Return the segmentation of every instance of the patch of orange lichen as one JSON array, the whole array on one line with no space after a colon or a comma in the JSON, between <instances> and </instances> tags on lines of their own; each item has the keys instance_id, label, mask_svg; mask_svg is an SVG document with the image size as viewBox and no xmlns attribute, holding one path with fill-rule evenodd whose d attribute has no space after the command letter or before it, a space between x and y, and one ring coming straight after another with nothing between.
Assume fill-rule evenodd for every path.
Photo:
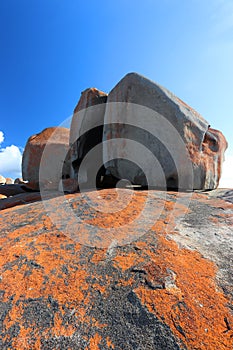
<instances>
[{"instance_id":1,"label":"patch of orange lichen","mask_svg":"<svg viewBox=\"0 0 233 350\"><path fill-rule=\"evenodd\" d=\"M90 339L90 344L87 350L98 350L100 349L98 345L99 345L101 340L101 336L97 333Z\"/></svg>"},{"instance_id":2,"label":"patch of orange lichen","mask_svg":"<svg viewBox=\"0 0 233 350\"><path fill-rule=\"evenodd\" d=\"M212 262L204 258L198 252L179 248L176 243L166 236L164 221L158 220L153 229L154 233L157 238L157 248L155 253L150 247L150 241L142 245L144 251L140 253L140 259L138 259L135 253L125 254L114 258L114 263L124 271L135 265L146 275L145 282L140 284L134 290L140 299L143 305L146 305L149 311L155 314L163 321L167 323L177 337L181 339L188 349L230 349L233 345L233 316L230 312L228 307L229 301L223 293L216 283L216 267ZM205 195L195 194L195 199L206 199ZM166 203L166 208L173 207L172 203ZM145 288L145 283L149 287ZM231 329L228 328L230 323Z\"/></svg>"},{"instance_id":3,"label":"patch of orange lichen","mask_svg":"<svg viewBox=\"0 0 233 350\"><path fill-rule=\"evenodd\" d=\"M60 127L50 127L43 130L43 131L30 137L28 140L31 144L37 144L46 143L50 138L54 141L58 142L59 143L64 142L68 144L69 142L69 130L68 128Z\"/></svg>"},{"instance_id":4,"label":"patch of orange lichen","mask_svg":"<svg viewBox=\"0 0 233 350\"><path fill-rule=\"evenodd\" d=\"M216 272L215 266L209 261L205 259L197 252L178 248L175 242L167 240L165 237L160 237L157 255L149 252L152 262L143 268L148 270L148 279L165 280L164 276L169 276L169 271L172 271L175 277L170 286L160 289L151 290L140 286L136 289L136 293L140 298L143 304L147 305L148 309L157 315L168 324L176 335L191 349L230 349L232 345L232 332L228 331L225 319L231 324L233 324L233 318L227 307L228 301L221 291L217 288L215 280ZM160 272L157 267L160 267Z\"/></svg>"},{"instance_id":5,"label":"patch of orange lichen","mask_svg":"<svg viewBox=\"0 0 233 350\"><path fill-rule=\"evenodd\" d=\"M195 140L194 134L192 138L192 133L188 127L185 131L187 138L191 139L187 146L187 150L188 150L191 161L203 170L206 175L206 180L208 181L209 176L216 177L217 182L216 186L217 188L221 176L222 170L222 166L224 158L224 153L228 145L226 140L223 134L218 130L210 128L207 131L204 137L204 139L201 145L192 141ZM208 189L211 185L207 183L203 183L204 188ZM202 149L200 153L200 145Z\"/></svg>"},{"instance_id":6,"label":"patch of orange lichen","mask_svg":"<svg viewBox=\"0 0 233 350\"><path fill-rule=\"evenodd\" d=\"M119 207L119 210L107 213L101 212L101 208L98 208L98 199L95 204L96 206L97 213L96 217L92 219L86 220L87 223L96 226L104 228L111 227L119 227L127 223L135 220L138 216L142 210L144 205L147 198L147 194L142 192L133 192L129 190L129 194L133 193L129 204L125 206L124 200L125 196L118 198L117 191L113 190L110 194L108 190L103 190L99 192L102 199L109 202L109 209L113 204L115 207ZM115 202L118 201L118 203Z\"/></svg>"},{"instance_id":7,"label":"patch of orange lichen","mask_svg":"<svg viewBox=\"0 0 233 350\"><path fill-rule=\"evenodd\" d=\"M4 291L3 302L7 302L12 298L12 307L4 321L4 324L7 330L12 326L17 323L21 324L20 328L20 335L14 340L13 344L16 349L31 349L31 345L27 345L27 340L34 336L36 340L35 344L40 341L40 337L37 331L38 325L32 321L26 328L20 323L24 320L23 314L27 306L26 302L29 300L35 301L43 296L43 300L49 304L48 309L52 308L49 302L51 296L59 305L55 314L53 322L50 327L43 332L44 337L50 334L70 336L74 331L73 325L63 325L61 319L64 307L72 313L75 309L76 317L81 321L85 320L86 311L85 304L88 303L89 297L87 292L88 286L86 279L87 274L84 268L78 267L78 258L72 265L73 256L72 252L63 248L69 244L73 244L73 242L59 232L54 229L49 219L42 215L39 222L33 223L34 219L19 217L12 220L14 225L14 221L19 222L27 221L27 225L22 226L5 235L1 235L1 273L2 277L1 288ZM63 268L68 261L69 267L68 275ZM77 254L80 248L80 244L75 244L74 249ZM32 232L41 232L43 228L44 232L35 236ZM4 220L1 221L2 232L4 232ZM40 214L34 211L34 215Z\"/></svg>"}]
</instances>

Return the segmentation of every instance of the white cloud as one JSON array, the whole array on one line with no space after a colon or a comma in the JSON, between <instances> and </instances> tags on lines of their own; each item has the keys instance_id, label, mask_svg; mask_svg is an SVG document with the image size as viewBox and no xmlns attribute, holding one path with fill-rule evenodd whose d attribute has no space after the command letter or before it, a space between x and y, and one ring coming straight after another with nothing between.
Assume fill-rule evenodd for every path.
<instances>
[{"instance_id":1,"label":"white cloud","mask_svg":"<svg viewBox=\"0 0 233 350\"><path fill-rule=\"evenodd\" d=\"M4 140L4 135L2 131L0 131L0 145Z\"/></svg>"},{"instance_id":2,"label":"white cloud","mask_svg":"<svg viewBox=\"0 0 233 350\"><path fill-rule=\"evenodd\" d=\"M22 154L19 147L18 147L14 145L13 145L3 148L2 149L0 145L0 176L1 175L5 177L13 177L11 178L21 177L21 170ZM2 131L0 131L0 144L4 141L4 135Z\"/></svg>"},{"instance_id":3,"label":"white cloud","mask_svg":"<svg viewBox=\"0 0 233 350\"><path fill-rule=\"evenodd\" d=\"M227 153L225 158L225 162L223 163L223 167L222 176L220 181L219 188L233 188L233 152L231 153Z\"/></svg>"}]
</instances>

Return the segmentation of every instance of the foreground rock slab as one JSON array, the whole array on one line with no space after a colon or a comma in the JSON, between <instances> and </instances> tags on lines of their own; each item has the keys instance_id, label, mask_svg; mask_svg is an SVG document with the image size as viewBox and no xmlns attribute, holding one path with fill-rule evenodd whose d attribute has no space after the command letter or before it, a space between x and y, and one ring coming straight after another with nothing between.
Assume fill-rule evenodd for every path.
<instances>
[{"instance_id":1,"label":"foreground rock slab","mask_svg":"<svg viewBox=\"0 0 233 350\"><path fill-rule=\"evenodd\" d=\"M90 201L82 194L74 194L51 199L44 203L38 202L3 210L0 215L1 274L0 303L1 320L0 329L1 336L0 345L1 349L112 349L158 349L163 350L186 349L223 349L228 350L232 348L233 330L232 300L233 296L232 252L233 246L233 204L222 199L225 193L221 190L210 194L193 194L188 208L186 198L187 194L179 194L182 201L177 204L178 193L169 192L164 200L162 192L152 191L134 192L131 200L125 208L115 213L103 212L103 206L98 204L101 197L113 209L119 194L121 203L127 203L130 191L123 189L117 191L113 189L86 193ZM141 228L127 231L127 225L135 221L140 214L149 195L149 209L148 216L141 220ZM70 207L74 215L90 226L76 232L74 218L69 214ZM45 203L50 204L60 225L55 226L44 207ZM157 219L143 236L140 231L148 227L148 217L155 217L160 213ZM117 238L111 235L108 231L113 228L120 228ZM104 229L100 236L96 238L96 227ZM129 244L121 245L128 236L132 238ZM73 232L66 231L68 222L70 222ZM96 248L102 243L103 247Z\"/></svg>"}]
</instances>

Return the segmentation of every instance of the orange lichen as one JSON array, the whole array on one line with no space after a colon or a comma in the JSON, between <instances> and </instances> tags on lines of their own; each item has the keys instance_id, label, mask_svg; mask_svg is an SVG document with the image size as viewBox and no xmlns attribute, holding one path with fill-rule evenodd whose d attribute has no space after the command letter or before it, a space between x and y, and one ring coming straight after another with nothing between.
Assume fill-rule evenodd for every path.
<instances>
[{"instance_id":1,"label":"orange lichen","mask_svg":"<svg viewBox=\"0 0 233 350\"><path fill-rule=\"evenodd\" d=\"M120 199L119 203L116 203L116 192L114 191L110 193L106 190L102 190L104 191L100 191L102 198L109 201L109 208L111 208L111 202L118 207L119 205L119 210L115 212L111 213L105 213L101 212L101 207L99 212L98 207L96 208L97 212L97 216L95 218L85 221L89 224L104 228L113 227L119 227L128 223L136 219L141 212L147 198L146 192L142 193L143 192L134 192L131 200L129 204L125 207L124 201L124 197ZM129 189L129 195L131 192ZM125 208L122 211L121 208ZM98 204L98 200L96 204Z\"/></svg>"},{"instance_id":2,"label":"orange lichen","mask_svg":"<svg viewBox=\"0 0 233 350\"><path fill-rule=\"evenodd\" d=\"M146 289L140 285L135 291L140 298L143 304L145 304L150 312L154 313L167 323L176 335L191 349L230 349L232 345L232 332L228 331L224 319L228 319L229 323L233 325L233 317L230 313L227 307L228 300L218 288L215 283L216 269L213 263L205 259L197 252L178 248L176 243L161 236L159 240L158 250L156 254L147 251L156 270L151 269L151 265L145 266L145 270L148 270L148 278L152 279L154 278L163 280L166 275L166 271L170 270L176 275L176 279L172 288L153 289ZM162 271L157 271L159 266Z\"/></svg>"},{"instance_id":3,"label":"orange lichen","mask_svg":"<svg viewBox=\"0 0 233 350\"><path fill-rule=\"evenodd\" d=\"M124 254L126 255L117 255L113 260L115 264L115 266L120 267L122 271L125 271L135 265L141 262L143 262L143 256L140 257L136 252L131 252L131 254L130 255Z\"/></svg>"},{"instance_id":4,"label":"orange lichen","mask_svg":"<svg viewBox=\"0 0 233 350\"><path fill-rule=\"evenodd\" d=\"M97 332L90 340L90 344L88 349L86 350L100 350L99 346L98 346L102 338Z\"/></svg>"},{"instance_id":5,"label":"orange lichen","mask_svg":"<svg viewBox=\"0 0 233 350\"><path fill-rule=\"evenodd\" d=\"M47 143L50 138L54 141L61 143L69 143L69 130L68 128L60 127L50 127L43 130L43 131L30 137L28 140L32 144L37 144L41 145L41 143Z\"/></svg>"}]
</instances>

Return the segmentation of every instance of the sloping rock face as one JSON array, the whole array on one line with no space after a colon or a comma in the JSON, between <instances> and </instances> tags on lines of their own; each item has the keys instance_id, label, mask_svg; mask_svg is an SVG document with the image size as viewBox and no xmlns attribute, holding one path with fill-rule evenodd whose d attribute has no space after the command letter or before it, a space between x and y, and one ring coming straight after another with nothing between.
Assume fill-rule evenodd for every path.
<instances>
[{"instance_id":1,"label":"sloping rock face","mask_svg":"<svg viewBox=\"0 0 233 350\"><path fill-rule=\"evenodd\" d=\"M104 129L104 141L116 138L119 139L114 147L112 143L103 143L104 162L108 164L107 168L115 177L128 179L133 183L144 185L149 184L156 187L162 187L166 185L170 188L200 189L204 190L217 188L220 179L222 163L227 143L221 132L209 128L209 123L205 120L194 110L166 89L136 73L130 73L125 76L113 89L108 95ZM144 151L137 146L137 141L146 147ZM192 163L193 179L188 163ZM183 173L186 180L182 180L179 173ZM134 168L129 160L137 164ZM134 139L134 143L127 141ZM187 148L188 153L184 154ZM158 159L158 164L154 165Z\"/></svg>"},{"instance_id":2,"label":"sloping rock face","mask_svg":"<svg viewBox=\"0 0 233 350\"><path fill-rule=\"evenodd\" d=\"M188 194L168 192L164 200L160 191L133 191L112 189L108 190L88 192L89 201L81 194L69 195L48 200L58 218L62 218L60 227L53 224L42 203L32 203L2 211L0 215L1 235L1 305L1 334L0 349L72 349L76 350L119 349L157 349L161 350L188 349L223 349L228 350L232 348L233 332L232 300L233 294L232 254L233 244L233 204L222 199L232 197L231 191L215 191L204 194L193 193L190 199L190 206L186 206ZM149 214L141 219L141 224L148 228L144 235L126 228L129 223L135 221L142 211L149 195ZM109 208L113 207L119 194L123 203L129 203L126 207L116 213L105 212L97 205L100 197L105 200ZM92 226L75 231L75 222L64 207L65 201L75 214L83 222ZM148 218L155 218L158 211L160 214L154 224L148 227ZM118 237L111 236L109 228L119 228ZM67 220L73 229L72 237L66 233ZM102 236L95 239L96 227L103 229ZM125 237L134 235L129 244L123 244ZM128 202L128 194L132 192L132 199ZM183 200L177 205L178 195Z\"/></svg>"},{"instance_id":3,"label":"sloping rock face","mask_svg":"<svg viewBox=\"0 0 233 350\"><path fill-rule=\"evenodd\" d=\"M42 181L53 184L53 186L57 187L60 180L61 179L60 174L61 173L59 168L60 164L60 159L65 159L64 154L68 154L69 150L69 129L56 127L52 127L44 129L41 133L31 136L28 140L26 146L24 150L22 162L22 171L23 179L28 181L34 184L39 188L39 174L41 163L43 153L46 146L46 154L43 158L43 178L40 180ZM67 164L64 164L63 171L62 175L65 177L70 176L70 165L67 161Z\"/></svg>"},{"instance_id":4,"label":"sloping rock face","mask_svg":"<svg viewBox=\"0 0 233 350\"><path fill-rule=\"evenodd\" d=\"M105 108L105 104L107 100L107 94L94 88L90 88L83 91L80 99L76 107L75 107L70 130L70 140L72 171L72 177L77 178L81 163L90 150L102 142L103 128ZM89 161L86 165L82 174L79 174L81 182L87 182L88 173L92 173L93 162ZM95 159L95 162L103 164L102 157L102 148L100 148L97 157L99 160Z\"/></svg>"}]
</instances>

